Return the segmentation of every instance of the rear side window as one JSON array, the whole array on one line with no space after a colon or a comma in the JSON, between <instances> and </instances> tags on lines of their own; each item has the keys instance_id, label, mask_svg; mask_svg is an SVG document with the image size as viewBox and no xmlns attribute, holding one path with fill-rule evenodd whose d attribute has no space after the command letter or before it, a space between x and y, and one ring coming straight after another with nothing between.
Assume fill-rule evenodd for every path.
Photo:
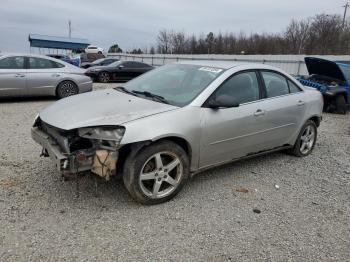
<instances>
[{"instance_id":1,"label":"rear side window","mask_svg":"<svg viewBox=\"0 0 350 262\"><path fill-rule=\"evenodd\" d=\"M296 93L301 91L301 90L297 85L292 82L293 81L288 80L289 90L290 88L290 93Z\"/></svg>"},{"instance_id":2,"label":"rear side window","mask_svg":"<svg viewBox=\"0 0 350 262\"><path fill-rule=\"evenodd\" d=\"M283 76L277 73L272 72L268 71L263 71L261 72L265 85L268 99L269 98L289 94L289 89L287 81L287 79Z\"/></svg>"},{"instance_id":3,"label":"rear side window","mask_svg":"<svg viewBox=\"0 0 350 262\"><path fill-rule=\"evenodd\" d=\"M234 75L230 78L221 85L218 89L215 94L216 97L223 95L226 96L230 96L234 98L239 104L255 101L259 99L259 86L256 73L254 72L245 72Z\"/></svg>"},{"instance_id":4,"label":"rear side window","mask_svg":"<svg viewBox=\"0 0 350 262\"><path fill-rule=\"evenodd\" d=\"M0 69L24 69L24 57L16 56L14 57L7 57L0 60Z\"/></svg>"},{"instance_id":5,"label":"rear side window","mask_svg":"<svg viewBox=\"0 0 350 262\"><path fill-rule=\"evenodd\" d=\"M62 64L46 59L41 58L29 57L29 68L32 69L45 69L56 68L60 68L64 67Z\"/></svg>"},{"instance_id":6,"label":"rear side window","mask_svg":"<svg viewBox=\"0 0 350 262\"><path fill-rule=\"evenodd\" d=\"M143 63L137 62L124 62L123 65L128 68L142 68L149 67L148 65Z\"/></svg>"}]
</instances>

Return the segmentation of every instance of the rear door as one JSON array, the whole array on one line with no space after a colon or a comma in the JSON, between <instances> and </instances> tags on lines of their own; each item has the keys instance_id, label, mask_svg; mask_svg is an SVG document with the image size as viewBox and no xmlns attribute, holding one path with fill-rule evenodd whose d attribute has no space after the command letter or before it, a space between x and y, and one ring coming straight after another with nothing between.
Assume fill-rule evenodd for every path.
<instances>
[{"instance_id":1,"label":"rear door","mask_svg":"<svg viewBox=\"0 0 350 262\"><path fill-rule=\"evenodd\" d=\"M138 73L139 69L138 63L136 62L124 62L123 65L124 77L128 80L133 78L139 75Z\"/></svg>"},{"instance_id":2,"label":"rear door","mask_svg":"<svg viewBox=\"0 0 350 262\"><path fill-rule=\"evenodd\" d=\"M47 59L36 57L28 57L27 85L27 90L30 95L50 95L54 94L56 88L63 74L62 70L64 67L64 65L54 61Z\"/></svg>"},{"instance_id":3,"label":"rear door","mask_svg":"<svg viewBox=\"0 0 350 262\"><path fill-rule=\"evenodd\" d=\"M15 96L23 96L27 95L26 89L26 85L27 71L25 68L25 57L21 56L11 56L9 57L5 57L0 60L0 97Z\"/></svg>"},{"instance_id":4,"label":"rear door","mask_svg":"<svg viewBox=\"0 0 350 262\"><path fill-rule=\"evenodd\" d=\"M291 137L297 132L302 124L301 122L304 118L306 107L305 108L304 94L296 84L285 76L276 71L266 70L260 70L260 72L266 95L261 104L265 111L266 131L266 142L269 148L279 147L290 142Z\"/></svg>"},{"instance_id":5,"label":"rear door","mask_svg":"<svg viewBox=\"0 0 350 262\"><path fill-rule=\"evenodd\" d=\"M127 62L123 63L124 68L123 68L125 76L127 79L131 79L136 77L152 69L151 67L146 64L140 62L136 62L130 61L131 62Z\"/></svg>"},{"instance_id":6,"label":"rear door","mask_svg":"<svg viewBox=\"0 0 350 262\"><path fill-rule=\"evenodd\" d=\"M138 62L133 62L135 63L134 66L135 70L134 75L134 77L136 77L152 69L152 67L144 63Z\"/></svg>"}]
</instances>

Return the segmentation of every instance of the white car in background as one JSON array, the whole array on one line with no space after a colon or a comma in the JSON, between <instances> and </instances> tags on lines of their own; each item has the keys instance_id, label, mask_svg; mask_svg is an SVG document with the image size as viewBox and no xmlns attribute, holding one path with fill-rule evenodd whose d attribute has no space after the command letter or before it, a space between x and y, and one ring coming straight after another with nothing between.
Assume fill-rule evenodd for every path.
<instances>
[{"instance_id":1,"label":"white car in background","mask_svg":"<svg viewBox=\"0 0 350 262\"><path fill-rule=\"evenodd\" d=\"M102 54L104 51L104 49L100 47L94 46L90 46L92 45L88 46L85 50L85 53L89 53Z\"/></svg>"}]
</instances>

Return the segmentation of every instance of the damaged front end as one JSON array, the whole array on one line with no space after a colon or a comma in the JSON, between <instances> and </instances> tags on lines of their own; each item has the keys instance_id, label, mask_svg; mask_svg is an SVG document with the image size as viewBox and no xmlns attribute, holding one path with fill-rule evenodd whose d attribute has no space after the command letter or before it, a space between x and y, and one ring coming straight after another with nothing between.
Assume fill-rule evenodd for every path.
<instances>
[{"instance_id":1,"label":"damaged front end","mask_svg":"<svg viewBox=\"0 0 350 262\"><path fill-rule=\"evenodd\" d=\"M63 130L45 123L38 117L35 121L31 131L32 137L35 141L43 147L42 155L51 158L59 171L66 175L73 174L90 170L94 173L108 180L110 176L115 175L118 156L119 145L125 131L125 127L113 126L87 127L71 130Z\"/></svg>"}]
</instances>

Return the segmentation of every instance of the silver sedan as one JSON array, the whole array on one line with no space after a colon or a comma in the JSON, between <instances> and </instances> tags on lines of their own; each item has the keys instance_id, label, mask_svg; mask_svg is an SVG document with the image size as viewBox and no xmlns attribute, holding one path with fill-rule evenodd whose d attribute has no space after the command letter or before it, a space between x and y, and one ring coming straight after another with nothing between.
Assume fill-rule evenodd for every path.
<instances>
[{"instance_id":1,"label":"silver sedan","mask_svg":"<svg viewBox=\"0 0 350 262\"><path fill-rule=\"evenodd\" d=\"M320 92L303 86L289 75L276 68L259 64L245 64L218 62L192 61L166 65L151 71L127 83L122 87L75 96L57 102L40 112L32 129L32 138L43 147L43 154L53 160L58 170L66 175L89 171L107 179L114 175L122 175L126 188L134 199L145 204L156 204L169 200L179 192L191 174L225 163L284 149L297 157L304 157L311 153L316 143L317 128L320 124L323 102Z\"/></svg>"},{"instance_id":2,"label":"silver sedan","mask_svg":"<svg viewBox=\"0 0 350 262\"><path fill-rule=\"evenodd\" d=\"M92 90L92 82L90 78L84 75L86 71L63 61L45 56L28 54L9 54L7 55L0 56L0 97L42 96L55 96L59 98L62 98L81 93L87 92Z\"/></svg>"}]
</instances>

